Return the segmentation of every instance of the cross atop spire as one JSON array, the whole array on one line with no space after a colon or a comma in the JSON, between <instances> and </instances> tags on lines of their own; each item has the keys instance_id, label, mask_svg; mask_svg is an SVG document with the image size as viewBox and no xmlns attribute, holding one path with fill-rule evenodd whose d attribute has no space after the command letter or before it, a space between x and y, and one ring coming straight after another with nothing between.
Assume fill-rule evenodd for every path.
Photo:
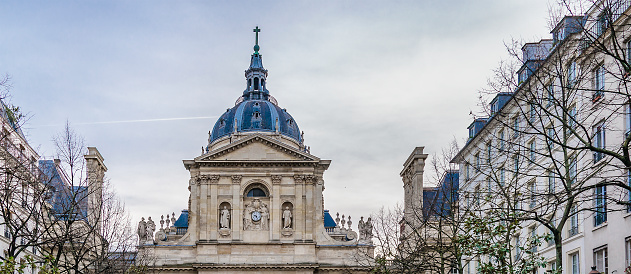
<instances>
[{"instance_id":1,"label":"cross atop spire","mask_svg":"<svg viewBox=\"0 0 631 274\"><path fill-rule=\"evenodd\" d=\"M258 44L258 35L261 30L257 25L255 29L253 29L253 32L255 32L255 44L254 48L255 54L259 54L259 52L258 52L260 48Z\"/></svg>"}]
</instances>

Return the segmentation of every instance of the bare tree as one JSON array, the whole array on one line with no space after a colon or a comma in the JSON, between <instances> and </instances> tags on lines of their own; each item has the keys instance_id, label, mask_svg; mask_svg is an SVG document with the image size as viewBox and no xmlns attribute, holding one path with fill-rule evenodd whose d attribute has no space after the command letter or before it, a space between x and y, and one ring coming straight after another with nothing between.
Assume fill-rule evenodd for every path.
<instances>
[{"instance_id":1,"label":"bare tree","mask_svg":"<svg viewBox=\"0 0 631 274\"><path fill-rule=\"evenodd\" d=\"M57 154L60 159L55 161L50 185L55 188L55 195L50 202L50 212L53 217L49 222L48 228L45 232L46 239L45 254L52 257L52 264L60 269L60 273L108 273L115 269L120 269L121 257L123 263L130 254L135 254L135 243L129 215L125 212L123 203L117 196L108 182L103 176L106 169L102 162L102 158L95 148L86 149L80 136L67 123L63 132L54 137L53 141L57 149Z\"/></svg>"}]
</instances>

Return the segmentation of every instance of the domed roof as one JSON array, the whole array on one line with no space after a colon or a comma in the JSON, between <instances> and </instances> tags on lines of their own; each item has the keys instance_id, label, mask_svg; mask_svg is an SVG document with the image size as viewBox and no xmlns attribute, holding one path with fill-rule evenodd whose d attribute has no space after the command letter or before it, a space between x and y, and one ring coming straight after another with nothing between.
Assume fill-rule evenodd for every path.
<instances>
[{"instance_id":1,"label":"domed roof","mask_svg":"<svg viewBox=\"0 0 631 274\"><path fill-rule=\"evenodd\" d=\"M281 109L274 98L269 93L266 86L266 79L269 72L263 67L262 60L262 55L258 52L260 48L258 44L258 26L255 30L257 37L249 68L245 71L246 83L246 88L235 104L233 108L228 109L216 122L210 134L209 139L208 150L211 144L222 137L227 136L233 133L258 132L276 132L296 140L300 145L302 142L302 137L298 126L293 118L285 109Z\"/></svg>"},{"instance_id":2,"label":"domed roof","mask_svg":"<svg viewBox=\"0 0 631 274\"><path fill-rule=\"evenodd\" d=\"M292 116L286 110L282 109L270 101L261 99L262 100L244 100L239 102L232 108L227 110L218 120L215 124L212 130L209 142L211 143L220 138L229 135L234 132L277 132L294 139L300 143L301 139L299 128Z\"/></svg>"}]
</instances>

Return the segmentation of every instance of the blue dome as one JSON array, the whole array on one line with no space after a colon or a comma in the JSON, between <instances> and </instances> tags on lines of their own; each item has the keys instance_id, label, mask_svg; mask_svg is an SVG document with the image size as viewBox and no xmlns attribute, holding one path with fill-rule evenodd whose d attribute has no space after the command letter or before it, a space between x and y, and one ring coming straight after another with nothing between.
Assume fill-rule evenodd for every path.
<instances>
[{"instance_id":1,"label":"blue dome","mask_svg":"<svg viewBox=\"0 0 631 274\"><path fill-rule=\"evenodd\" d=\"M279 108L276 104L266 100L246 100L237 103L233 108L227 110L218 120L213 127L209 141L209 144L222 137L227 136L235 131L235 120L236 122L236 132L276 132L278 123L278 132L301 143L301 136L299 128L292 116L283 109Z\"/></svg>"},{"instance_id":2,"label":"blue dome","mask_svg":"<svg viewBox=\"0 0 631 274\"><path fill-rule=\"evenodd\" d=\"M293 139L302 144L301 133L295 121L289 113L279 107L276 101L269 93L266 86L266 79L269 72L263 67L262 60L262 56L259 52L257 27L255 31L257 34L257 42L255 47L255 51L251 56L250 65L245 72L246 82L246 88L235 104L233 108L229 109L218 119L213 128L210 135L207 150L213 142L225 136L228 136L235 132L239 133L252 132L277 132Z\"/></svg>"}]
</instances>

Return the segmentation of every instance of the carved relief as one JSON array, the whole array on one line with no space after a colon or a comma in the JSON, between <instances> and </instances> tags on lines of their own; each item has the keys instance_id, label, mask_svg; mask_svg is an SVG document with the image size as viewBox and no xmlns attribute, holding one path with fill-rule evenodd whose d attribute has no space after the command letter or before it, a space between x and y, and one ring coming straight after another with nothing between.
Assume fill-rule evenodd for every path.
<instances>
[{"instance_id":1,"label":"carved relief","mask_svg":"<svg viewBox=\"0 0 631 274\"><path fill-rule=\"evenodd\" d=\"M243 215L243 224L244 230L269 230L269 211L268 206L259 199L255 198L248 203L245 207Z\"/></svg>"},{"instance_id":2,"label":"carved relief","mask_svg":"<svg viewBox=\"0 0 631 274\"><path fill-rule=\"evenodd\" d=\"M220 178L220 175L210 175L209 182L212 184L217 184Z\"/></svg>"},{"instance_id":3,"label":"carved relief","mask_svg":"<svg viewBox=\"0 0 631 274\"><path fill-rule=\"evenodd\" d=\"M271 178L273 184L280 184L281 182L282 176L278 175L272 175Z\"/></svg>"},{"instance_id":4,"label":"carved relief","mask_svg":"<svg viewBox=\"0 0 631 274\"><path fill-rule=\"evenodd\" d=\"M296 184L303 184L304 182L305 176L303 175L294 175L294 179Z\"/></svg>"},{"instance_id":5,"label":"carved relief","mask_svg":"<svg viewBox=\"0 0 631 274\"><path fill-rule=\"evenodd\" d=\"M235 184L240 184L243 176L241 175L234 175L230 178L232 178L232 183Z\"/></svg>"},{"instance_id":6,"label":"carved relief","mask_svg":"<svg viewBox=\"0 0 631 274\"><path fill-rule=\"evenodd\" d=\"M308 184L314 184L314 182L315 176L311 175L306 175L304 176L305 180L305 183Z\"/></svg>"}]
</instances>

